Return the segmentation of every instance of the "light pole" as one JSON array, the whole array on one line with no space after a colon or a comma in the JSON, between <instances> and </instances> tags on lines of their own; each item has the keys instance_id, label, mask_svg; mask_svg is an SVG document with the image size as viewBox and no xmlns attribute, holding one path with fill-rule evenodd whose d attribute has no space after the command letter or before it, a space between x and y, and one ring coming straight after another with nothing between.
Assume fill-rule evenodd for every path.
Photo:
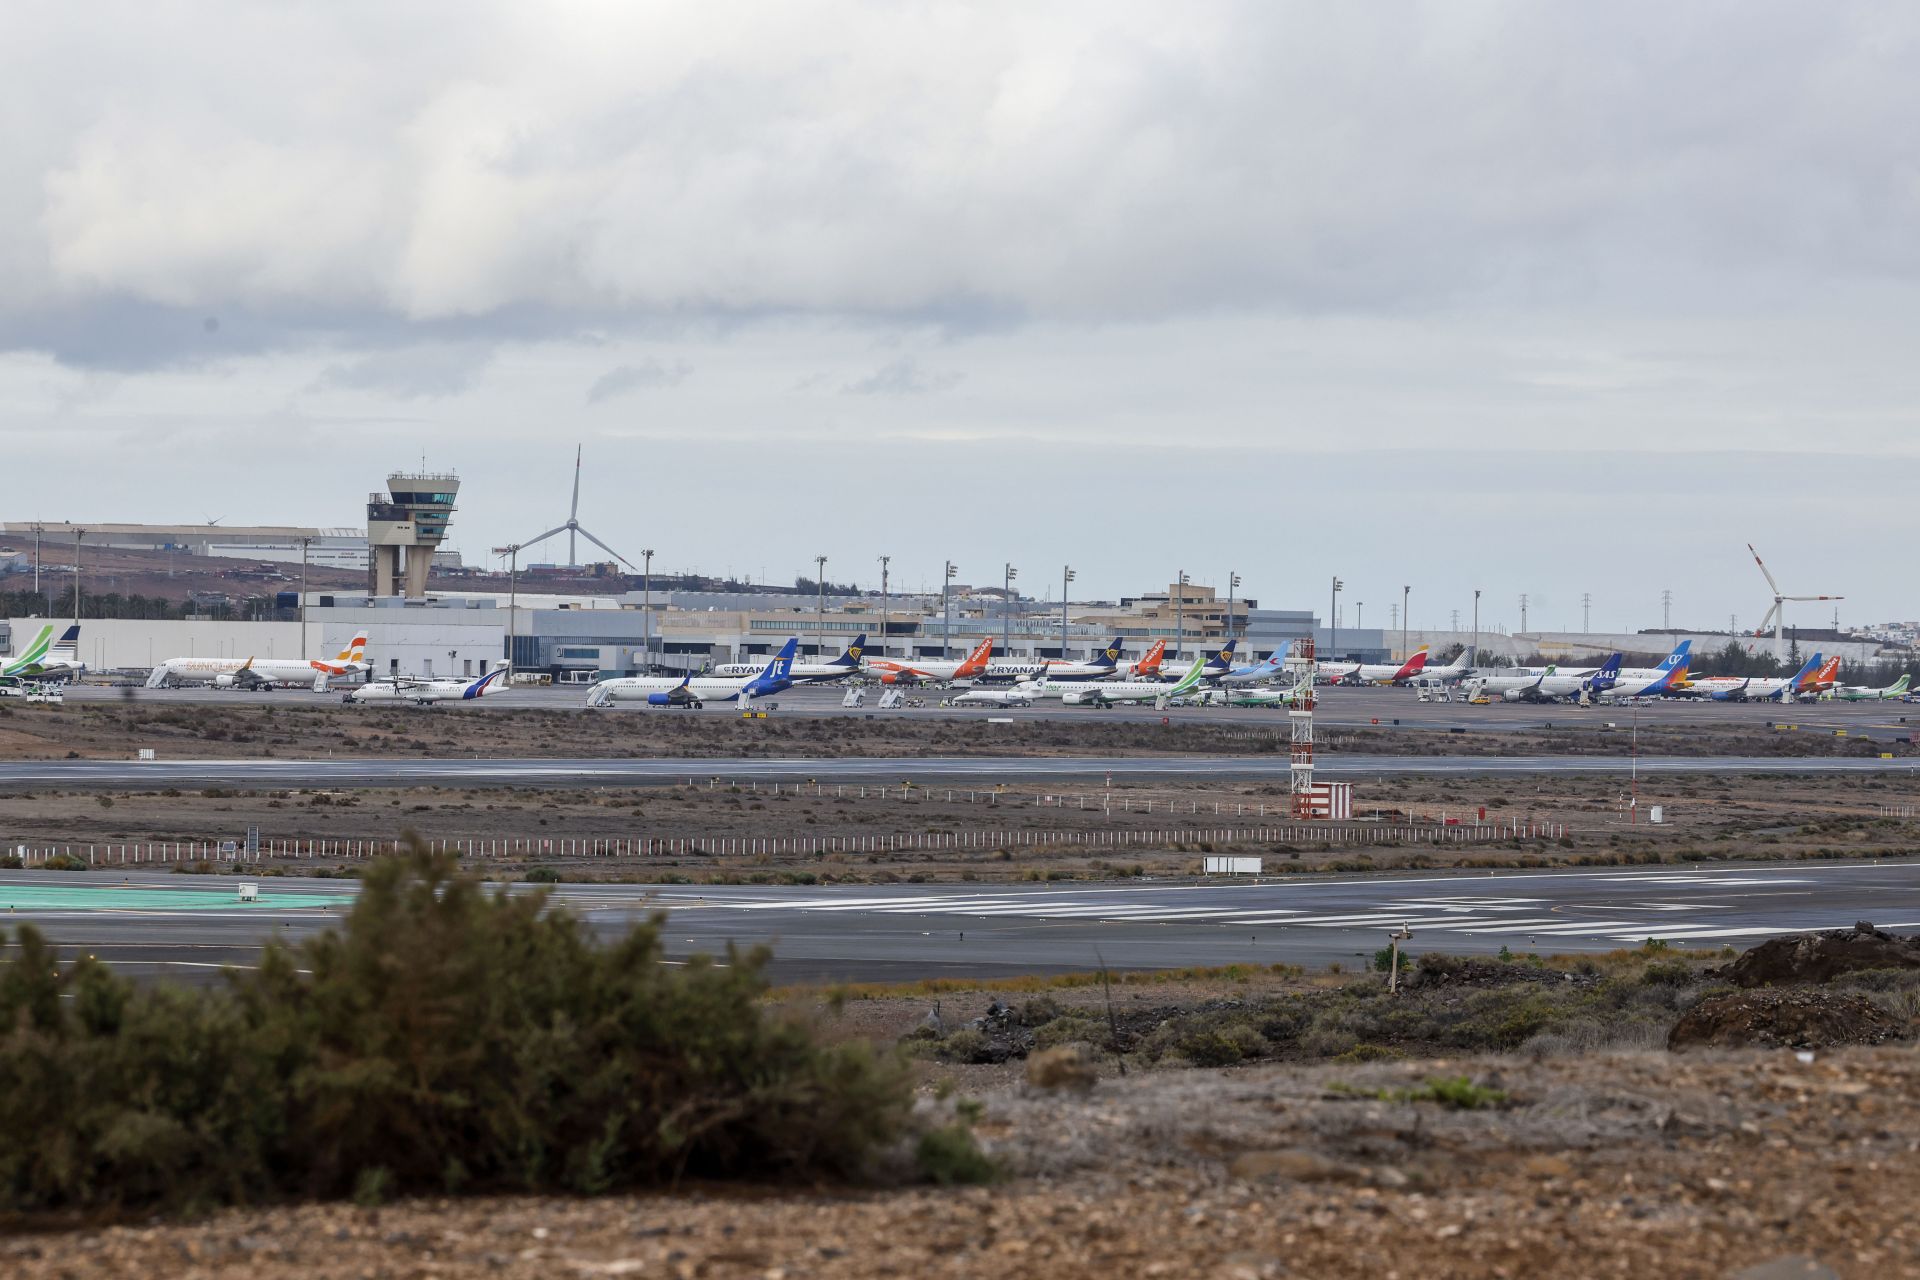
<instances>
[{"instance_id":1,"label":"light pole","mask_svg":"<svg viewBox=\"0 0 1920 1280\"><path fill-rule=\"evenodd\" d=\"M943 642L942 659L950 656L951 647L950 642L951 620L950 591L952 581L956 573L956 567L951 561L945 562L943 582Z\"/></svg>"},{"instance_id":2,"label":"light pole","mask_svg":"<svg viewBox=\"0 0 1920 1280\"><path fill-rule=\"evenodd\" d=\"M1236 635L1236 616L1234 607L1235 591L1242 581L1238 574L1230 571L1229 578L1229 598L1227 614L1227 639L1232 642Z\"/></svg>"},{"instance_id":3,"label":"light pole","mask_svg":"<svg viewBox=\"0 0 1920 1280\"><path fill-rule=\"evenodd\" d=\"M509 616L506 649L506 661L509 669L508 680L512 680L515 661L514 645L515 635L517 568L517 554L522 544L509 544L502 547L493 548L493 554L497 556L507 556L510 560Z\"/></svg>"},{"instance_id":4,"label":"light pole","mask_svg":"<svg viewBox=\"0 0 1920 1280\"><path fill-rule=\"evenodd\" d=\"M1527 613L1529 598L1527 593L1522 593L1519 598L1521 620L1522 625L1520 630L1524 633L1527 629Z\"/></svg>"},{"instance_id":5,"label":"light pole","mask_svg":"<svg viewBox=\"0 0 1920 1280\"><path fill-rule=\"evenodd\" d=\"M1017 571L1009 562L1004 565L1003 576L1003 655L1010 655L1010 621L1013 598L1010 584L1017 576Z\"/></svg>"},{"instance_id":6,"label":"light pole","mask_svg":"<svg viewBox=\"0 0 1920 1280\"><path fill-rule=\"evenodd\" d=\"M1408 630L1409 624L1407 604L1410 589L1410 585L1403 585L1403 598L1400 617L1402 633L1401 662L1407 661L1410 654L1408 646Z\"/></svg>"},{"instance_id":7,"label":"light pole","mask_svg":"<svg viewBox=\"0 0 1920 1280\"><path fill-rule=\"evenodd\" d=\"M1176 592L1176 640L1175 653L1176 659L1184 646L1184 632L1183 615L1185 587L1189 581L1188 573L1181 569L1177 575Z\"/></svg>"},{"instance_id":8,"label":"light pole","mask_svg":"<svg viewBox=\"0 0 1920 1280\"><path fill-rule=\"evenodd\" d=\"M824 654L824 590L825 586L824 567L828 557L824 555L815 555L817 570L816 655Z\"/></svg>"},{"instance_id":9,"label":"light pole","mask_svg":"<svg viewBox=\"0 0 1920 1280\"><path fill-rule=\"evenodd\" d=\"M1069 585L1077 576L1070 566L1064 566L1063 571L1061 653L1061 659L1064 663L1068 658L1067 648L1068 644L1068 609Z\"/></svg>"},{"instance_id":10,"label":"light pole","mask_svg":"<svg viewBox=\"0 0 1920 1280\"><path fill-rule=\"evenodd\" d=\"M75 528L74 578L74 625L78 627L81 615L81 541L87 531L83 528Z\"/></svg>"},{"instance_id":11,"label":"light pole","mask_svg":"<svg viewBox=\"0 0 1920 1280\"><path fill-rule=\"evenodd\" d=\"M650 564L655 550L648 548L643 550L643 649L648 669L651 669L652 656L651 641L651 623Z\"/></svg>"},{"instance_id":12,"label":"light pole","mask_svg":"<svg viewBox=\"0 0 1920 1280\"><path fill-rule=\"evenodd\" d=\"M1331 581L1329 620L1330 635L1329 658L1338 658L1337 640L1337 597L1343 587L1343 582L1335 575Z\"/></svg>"},{"instance_id":13,"label":"light pole","mask_svg":"<svg viewBox=\"0 0 1920 1280\"><path fill-rule=\"evenodd\" d=\"M890 621L889 596L889 575L890 555L880 555L878 559L881 566L883 607L882 624L880 640L880 655L884 658L888 655L887 640Z\"/></svg>"},{"instance_id":14,"label":"light pole","mask_svg":"<svg viewBox=\"0 0 1920 1280\"><path fill-rule=\"evenodd\" d=\"M1356 630L1364 630L1364 602L1356 601Z\"/></svg>"},{"instance_id":15,"label":"light pole","mask_svg":"<svg viewBox=\"0 0 1920 1280\"><path fill-rule=\"evenodd\" d=\"M42 594L41 577L41 542L43 530L43 525L36 521L33 527L35 539L34 566L34 591L35 595ZM48 615L51 611L49 602L46 607Z\"/></svg>"},{"instance_id":16,"label":"light pole","mask_svg":"<svg viewBox=\"0 0 1920 1280\"><path fill-rule=\"evenodd\" d=\"M300 540L302 548L302 567L298 613L300 636L300 656L303 661L307 658L308 644L306 620L307 576L310 544L313 539L309 536L302 536Z\"/></svg>"},{"instance_id":17,"label":"light pole","mask_svg":"<svg viewBox=\"0 0 1920 1280\"><path fill-rule=\"evenodd\" d=\"M1477 662L1478 619L1479 605L1481 594L1481 589L1475 589L1473 593L1473 644L1469 660L1469 664Z\"/></svg>"}]
</instances>

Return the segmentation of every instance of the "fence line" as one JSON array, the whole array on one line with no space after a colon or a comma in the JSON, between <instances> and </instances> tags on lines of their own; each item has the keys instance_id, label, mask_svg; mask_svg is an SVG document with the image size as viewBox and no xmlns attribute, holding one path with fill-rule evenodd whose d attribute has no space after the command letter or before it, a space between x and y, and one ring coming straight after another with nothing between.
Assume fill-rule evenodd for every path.
<instances>
[{"instance_id":1,"label":"fence line","mask_svg":"<svg viewBox=\"0 0 1920 1280\"><path fill-rule=\"evenodd\" d=\"M1302 824L1280 826L1062 832L990 829L874 835L767 837L540 837L431 839L423 842L430 852L451 852L466 858L561 857L810 856L976 849L993 851L1066 847L1096 850L1148 849L1174 845L1325 844L1337 847L1476 844L1525 839L1557 839L1569 833L1565 823L1506 822L1474 825L1337 827ZM400 840L262 839L255 848L234 840L89 844L5 844L0 851L30 867L61 857L97 867L199 863L247 863L277 859L356 860L398 854L404 845Z\"/></svg>"}]
</instances>

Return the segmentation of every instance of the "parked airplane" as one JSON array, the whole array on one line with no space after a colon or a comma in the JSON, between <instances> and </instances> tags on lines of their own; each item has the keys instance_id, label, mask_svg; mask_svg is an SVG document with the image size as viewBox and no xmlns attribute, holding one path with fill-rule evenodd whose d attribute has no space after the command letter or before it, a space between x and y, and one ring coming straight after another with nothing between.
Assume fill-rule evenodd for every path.
<instances>
[{"instance_id":1,"label":"parked airplane","mask_svg":"<svg viewBox=\"0 0 1920 1280\"><path fill-rule=\"evenodd\" d=\"M332 661L284 659L172 658L153 668L146 683L149 689L180 685L205 684L217 688L261 689L284 685L311 687L316 692L325 691L329 678L359 674L369 669L364 657L368 636L360 631Z\"/></svg>"},{"instance_id":2,"label":"parked airplane","mask_svg":"<svg viewBox=\"0 0 1920 1280\"><path fill-rule=\"evenodd\" d=\"M510 687L503 679L510 669L502 666L477 679L399 677L368 682L344 693L341 701L351 704L382 703L404 703L421 706L439 702L474 700L488 694L509 691Z\"/></svg>"},{"instance_id":3,"label":"parked airplane","mask_svg":"<svg viewBox=\"0 0 1920 1280\"><path fill-rule=\"evenodd\" d=\"M1552 666L1536 676L1477 677L1468 685L1477 695L1496 696L1508 701L1544 702L1595 698L1614 688L1622 655L1615 653L1592 674L1572 673L1560 676Z\"/></svg>"},{"instance_id":4,"label":"parked airplane","mask_svg":"<svg viewBox=\"0 0 1920 1280\"><path fill-rule=\"evenodd\" d=\"M756 675L749 677L693 676L679 677L618 677L597 682L588 693L585 704L589 708L604 707L618 701L638 701L648 705L698 708L708 701L748 701L784 691L794 683L790 673L797 647L797 637L788 640L777 655Z\"/></svg>"},{"instance_id":5,"label":"parked airplane","mask_svg":"<svg viewBox=\"0 0 1920 1280\"><path fill-rule=\"evenodd\" d=\"M877 676L883 684L911 684L976 678L986 671L992 649L992 640L988 638L980 642L965 659L957 662L943 659L902 659L870 658L863 661L863 669L869 674Z\"/></svg>"},{"instance_id":6,"label":"parked airplane","mask_svg":"<svg viewBox=\"0 0 1920 1280\"><path fill-rule=\"evenodd\" d=\"M1199 687L1205 673L1207 658L1197 656L1186 674L1177 682L1145 681L1037 681L1015 687L1018 691L1031 692L1038 696L1059 696L1065 705L1111 706L1121 703L1153 703L1160 706Z\"/></svg>"},{"instance_id":7,"label":"parked airplane","mask_svg":"<svg viewBox=\"0 0 1920 1280\"><path fill-rule=\"evenodd\" d=\"M1396 664L1341 663L1333 662L1319 664L1321 678L1335 684L1383 684L1398 685L1420 675L1424 669L1429 647L1424 645L1403 662Z\"/></svg>"},{"instance_id":8,"label":"parked airplane","mask_svg":"<svg viewBox=\"0 0 1920 1280\"><path fill-rule=\"evenodd\" d=\"M1018 686L1014 688L978 688L970 689L951 699L950 705L983 705L1005 707L1028 707L1033 704L1034 695L1024 692Z\"/></svg>"},{"instance_id":9,"label":"parked airplane","mask_svg":"<svg viewBox=\"0 0 1920 1280\"><path fill-rule=\"evenodd\" d=\"M1816 653L1795 673L1788 677L1686 676L1676 684L1676 691L1684 696L1701 697L1722 701L1778 700L1790 690L1798 691L1822 663L1822 656Z\"/></svg>"},{"instance_id":10,"label":"parked airplane","mask_svg":"<svg viewBox=\"0 0 1920 1280\"><path fill-rule=\"evenodd\" d=\"M1120 674L1137 679L1157 679L1160 675L1166 648L1166 641L1158 638L1149 648L1141 659L1131 664L1123 664Z\"/></svg>"},{"instance_id":11,"label":"parked airplane","mask_svg":"<svg viewBox=\"0 0 1920 1280\"><path fill-rule=\"evenodd\" d=\"M45 645L53 630L50 625L43 628L32 643L17 658L0 664L0 676L14 676L45 684L67 683L82 677L86 669L79 657L78 646L80 626L69 625L56 643Z\"/></svg>"},{"instance_id":12,"label":"parked airplane","mask_svg":"<svg viewBox=\"0 0 1920 1280\"><path fill-rule=\"evenodd\" d=\"M1881 688L1874 688L1862 686L1840 686L1832 691L1832 697L1838 700L1852 701L1867 700L1883 700L1899 698L1908 691L1910 676L1903 673L1894 683Z\"/></svg>"},{"instance_id":13,"label":"parked airplane","mask_svg":"<svg viewBox=\"0 0 1920 1280\"><path fill-rule=\"evenodd\" d=\"M1651 669L1621 669L1612 688L1604 696L1616 700L1629 697L1666 696L1682 693L1686 685L1691 640L1682 640L1658 667Z\"/></svg>"},{"instance_id":14,"label":"parked airplane","mask_svg":"<svg viewBox=\"0 0 1920 1280\"><path fill-rule=\"evenodd\" d=\"M1023 660L1004 659L988 663L983 671L974 678L985 680L1024 680L1037 679L1086 680L1105 679L1115 675L1120 671L1121 641L1117 636L1085 663L1057 659ZM1164 651L1164 641L1159 647Z\"/></svg>"},{"instance_id":15,"label":"parked airplane","mask_svg":"<svg viewBox=\"0 0 1920 1280\"><path fill-rule=\"evenodd\" d=\"M47 625L42 627L31 642L12 658L0 663L0 676L31 675L48 655L52 645L53 626Z\"/></svg>"},{"instance_id":16,"label":"parked airplane","mask_svg":"<svg viewBox=\"0 0 1920 1280\"><path fill-rule=\"evenodd\" d=\"M1198 689L1185 699L1192 706L1276 707L1290 705L1293 698L1293 688L1274 685L1252 685L1240 684Z\"/></svg>"},{"instance_id":17,"label":"parked airplane","mask_svg":"<svg viewBox=\"0 0 1920 1280\"><path fill-rule=\"evenodd\" d=\"M1836 687L1841 658L1836 656L1827 660L1803 685L1796 693L1803 696L1817 697L1829 693Z\"/></svg>"},{"instance_id":18,"label":"parked airplane","mask_svg":"<svg viewBox=\"0 0 1920 1280\"><path fill-rule=\"evenodd\" d=\"M809 663L794 662L790 674L794 683L822 683L860 673L862 656L868 636L862 632L840 656L827 662ZM766 665L765 659L757 662L723 664L714 668L710 675L726 677L751 677L762 673Z\"/></svg>"},{"instance_id":19,"label":"parked airplane","mask_svg":"<svg viewBox=\"0 0 1920 1280\"><path fill-rule=\"evenodd\" d=\"M1452 663L1441 667L1422 666L1416 676L1410 678L1408 683L1420 686L1435 687L1460 683L1473 675L1475 652L1472 647L1466 647Z\"/></svg>"},{"instance_id":20,"label":"parked airplane","mask_svg":"<svg viewBox=\"0 0 1920 1280\"><path fill-rule=\"evenodd\" d=\"M1284 674L1284 662L1291 648L1291 641L1283 643L1268 659L1233 668L1219 678L1222 685L1242 685L1266 683L1281 678Z\"/></svg>"}]
</instances>

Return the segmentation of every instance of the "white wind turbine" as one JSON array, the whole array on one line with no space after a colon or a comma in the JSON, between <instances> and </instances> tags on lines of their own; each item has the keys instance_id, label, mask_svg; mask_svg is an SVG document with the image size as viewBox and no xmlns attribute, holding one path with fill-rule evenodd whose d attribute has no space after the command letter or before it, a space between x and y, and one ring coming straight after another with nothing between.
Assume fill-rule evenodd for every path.
<instances>
[{"instance_id":1,"label":"white wind turbine","mask_svg":"<svg viewBox=\"0 0 1920 1280\"><path fill-rule=\"evenodd\" d=\"M1774 655L1777 661L1784 659L1783 637L1784 623L1784 604L1788 602L1835 601L1845 598L1841 596L1819 595L1786 595L1781 592L1773 576L1759 556L1752 544L1748 544L1749 549L1773 593L1771 606L1754 634L1758 636L1765 636L1769 622L1773 625L1774 645Z\"/></svg>"},{"instance_id":2,"label":"white wind turbine","mask_svg":"<svg viewBox=\"0 0 1920 1280\"><path fill-rule=\"evenodd\" d=\"M566 522L520 544L520 549L529 548L561 533L569 535L569 567L577 567L576 536L584 537L635 572L641 572L636 566L580 525L577 519L581 466L581 447L576 445L576 466L569 517Z\"/></svg>"}]
</instances>

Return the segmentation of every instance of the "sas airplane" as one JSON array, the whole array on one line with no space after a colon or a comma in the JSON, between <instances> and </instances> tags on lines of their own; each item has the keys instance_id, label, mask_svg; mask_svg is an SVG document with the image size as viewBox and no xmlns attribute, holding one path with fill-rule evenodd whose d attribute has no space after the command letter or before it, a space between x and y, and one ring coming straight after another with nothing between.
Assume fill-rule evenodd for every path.
<instances>
[{"instance_id":1,"label":"sas airplane","mask_svg":"<svg viewBox=\"0 0 1920 1280\"><path fill-rule=\"evenodd\" d=\"M794 683L822 683L858 674L861 670L861 660L867 640L866 633L859 634L840 656L827 662L806 663L794 662L789 673ZM722 677L751 677L761 674L767 664L763 661L723 664L713 669L710 675Z\"/></svg>"},{"instance_id":2,"label":"sas airplane","mask_svg":"<svg viewBox=\"0 0 1920 1280\"><path fill-rule=\"evenodd\" d=\"M1518 702L1548 702L1574 700L1588 702L1614 689L1620 668L1621 654L1615 653L1598 669L1589 673L1577 672L1561 675L1551 666L1538 675L1475 678L1468 686L1480 695Z\"/></svg>"},{"instance_id":3,"label":"sas airplane","mask_svg":"<svg viewBox=\"0 0 1920 1280\"><path fill-rule=\"evenodd\" d=\"M589 690L584 706L598 709L619 701L636 701L651 706L671 706L697 709L707 701L737 701L745 705L753 699L783 692L795 684L790 673L797 647L797 637L789 639L778 653L755 677L688 676L682 677L616 677L598 682Z\"/></svg>"},{"instance_id":4,"label":"sas airplane","mask_svg":"<svg viewBox=\"0 0 1920 1280\"><path fill-rule=\"evenodd\" d=\"M988 638L980 642L963 661L944 660L868 658L862 664L864 672L877 677L884 684L913 684L978 678L987 670L993 642Z\"/></svg>"},{"instance_id":5,"label":"sas airplane","mask_svg":"<svg viewBox=\"0 0 1920 1280\"><path fill-rule=\"evenodd\" d=\"M332 661L284 659L172 658L152 668L146 686L154 689L180 685L203 684L222 689L258 690L282 685L311 687L316 693L325 691L330 677L356 675L369 670L364 658L368 637L364 631L356 633L350 642Z\"/></svg>"},{"instance_id":6,"label":"sas airplane","mask_svg":"<svg viewBox=\"0 0 1920 1280\"><path fill-rule=\"evenodd\" d=\"M403 703L419 706L440 702L476 700L487 694L509 691L510 686L500 682L510 669L504 665L475 680L400 677L369 682L343 694L342 702L350 704L385 703Z\"/></svg>"}]
</instances>

